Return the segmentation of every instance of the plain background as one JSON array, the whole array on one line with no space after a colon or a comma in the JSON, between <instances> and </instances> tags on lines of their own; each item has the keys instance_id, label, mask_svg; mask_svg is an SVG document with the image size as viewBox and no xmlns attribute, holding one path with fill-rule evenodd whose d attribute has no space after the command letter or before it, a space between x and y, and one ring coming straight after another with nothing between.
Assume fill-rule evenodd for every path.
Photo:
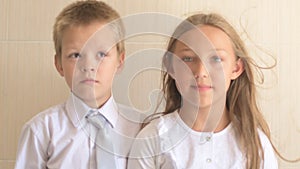
<instances>
[{"instance_id":1,"label":"plain background","mask_svg":"<svg viewBox=\"0 0 300 169\"><path fill-rule=\"evenodd\" d=\"M300 45L300 35L299 31L300 25L300 1L294 0L205 0L105 0L123 16L143 12L161 12L184 18L197 11L217 12L225 16L235 27L244 39L251 54L260 63L262 58L269 66L274 62L267 53L273 55L277 60L277 66L271 71L265 71L265 84L259 86L259 103L271 129L273 143L285 157L293 159L300 156L300 109L299 105L300 81L297 68L300 61L299 53ZM57 15L71 0L0 0L0 137L0 169L13 169L20 132L25 122L41 111L48 107L62 102L68 97L69 91L64 81L55 70L54 64L54 49L52 39L52 26ZM129 94L133 105L137 108L143 110L148 109L150 105L148 99L149 91L159 88L160 74L157 70L140 72L133 80L130 87L123 96ZM166 38L157 36L147 36L132 37L126 40L127 57L144 49L153 48L164 49L166 45ZM280 169L300 169L300 163L287 163L279 160ZM113 85L116 91L121 83ZM117 100L122 102L123 97L118 95ZM247 29L248 37L242 28ZM137 64L145 64L145 61Z\"/></svg>"}]
</instances>

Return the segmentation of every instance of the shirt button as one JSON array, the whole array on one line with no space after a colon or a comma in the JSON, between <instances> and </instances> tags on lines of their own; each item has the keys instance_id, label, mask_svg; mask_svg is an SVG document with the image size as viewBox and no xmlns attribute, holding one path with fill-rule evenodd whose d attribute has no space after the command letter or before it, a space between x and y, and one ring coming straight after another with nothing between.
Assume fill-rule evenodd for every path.
<instances>
[{"instance_id":1,"label":"shirt button","mask_svg":"<svg viewBox=\"0 0 300 169\"><path fill-rule=\"evenodd\" d=\"M211 158L207 158L206 161L207 163L211 163L212 162Z\"/></svg>"},{"instance_id":2,"label":"shirt button","mask_svg":"<svg viewBox=\"0 0 300 169\"><path fill-rule=\"evenodd\" d=\"M206 139L207 142L211 140L211 137L209 136L207 136Z\"/></svg>"}]
</instances>

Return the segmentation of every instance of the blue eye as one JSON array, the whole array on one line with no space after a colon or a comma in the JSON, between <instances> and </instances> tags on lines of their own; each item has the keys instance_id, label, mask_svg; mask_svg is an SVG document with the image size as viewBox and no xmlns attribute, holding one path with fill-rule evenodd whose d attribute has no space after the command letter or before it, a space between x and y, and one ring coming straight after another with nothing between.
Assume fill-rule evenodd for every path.
<instances>
[{"instance_id":1,"label":"blue eye","mask_svg":"<svg viewBox=\"0 0 300 169\"><path fill-rule=\"evenodd\" d=\"M185 56L181 59L185 62L192 62L194 59L193 58L188 56Z\"/></svg>"},{"instance_id":2,"label":"blue eye","mask_svg":"<svg viewBox=\"0 0 300 169\"><path fill-rule=\"evenodd\" d=\"M214 62L222 62L222 61L221 57L217 56L213 56L212 59Z\"/></svg>"},{"instance_id":3,"label":"blue eye","mask_svg":"<svg viewBox=\"0 0 300 169\"><path fill-rule=\"evenodd\" d=\"M107 56L107 54L103 52L98 52L97 55L99 58L103 58Z\"/></svg>"}]
</instances>

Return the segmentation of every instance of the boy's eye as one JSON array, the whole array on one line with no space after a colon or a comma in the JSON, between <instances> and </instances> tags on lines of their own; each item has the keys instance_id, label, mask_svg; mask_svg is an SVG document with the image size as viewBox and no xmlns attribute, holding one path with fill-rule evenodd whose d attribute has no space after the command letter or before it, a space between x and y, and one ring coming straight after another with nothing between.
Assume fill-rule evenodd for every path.
<instances>
[{"instance_id":1,"label":"boy's eye","mask_svg":"<svg viewBox=\"0 0 300 169\"><path fill-rule=\"evenodd\" d=\"M69 55L69 58L76 58L76 59L81 57L81 54L79 53L73 53Z\"/></svg>"},{"instance_id":2,"label":"boy's eye","mask_svg":"<svg viewBox=\"0 0 300 169\"><path fill-rule=\"evenodd\" d=\"M185 56L181 59L185 62L192 62L194 59L192 57L188 56Z\"/></svg>"},{"instance_id":3,"label":"boy's eye","mask_svg":"<svg viewBox=\"0 0 300 169\"><path fill-rule=\"evenodd\" d=\"M98 52L97 55L99 58L103 58L107 56L107 54L103 52Z\"/></svg>"}]
</instances>

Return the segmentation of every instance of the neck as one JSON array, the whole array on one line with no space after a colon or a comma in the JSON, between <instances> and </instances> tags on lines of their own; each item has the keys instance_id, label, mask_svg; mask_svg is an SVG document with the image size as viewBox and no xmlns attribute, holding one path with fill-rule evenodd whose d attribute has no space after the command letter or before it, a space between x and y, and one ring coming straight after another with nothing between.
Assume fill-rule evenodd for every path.
<instances>
[{"instance_id":1,"label":"neck","mask_svg":"<svg viewBox=\"0 0 300 169\"><path fill-rule=\"evenodd\" d=\"M203 132L218 132L223 130L230 122L229 118L229 114L225 106L225 104L217 103L219 104L214 104L214 106L199 107L194 106L187 102L184 102L183 105L179 111L179 114L183 121L191 128L196 131Z\"/></svg>"},{"instance_id":2,"label":"neck","mask_svg":"<svg viewBox=\"0 0 300 169\"><path fill-rule=\"evenodd\" d=\"M205 117L201 111L198 112L198 116L195 122L191 128L196 131L207 132L219 132L223 130L230 122L229 118L229 114L227 110L225 109L220 113L219 117L209 117L206 113ZM209 112L212 113L214 112Z\"/></svg>"},{"instance_id":3,"label":"neck","mask_svg":"<svg viewBox=\"0 0 300 169\"><path fill-rule=\"evenodd\" d=\"M112 95L107 95L107 96L99 98L90 97L86 98L84 98L77 96L78 97L87 105L91 108L96 109L98 109L102 107L108 100L111 96Z\"/></svg>"}]
</instances>

